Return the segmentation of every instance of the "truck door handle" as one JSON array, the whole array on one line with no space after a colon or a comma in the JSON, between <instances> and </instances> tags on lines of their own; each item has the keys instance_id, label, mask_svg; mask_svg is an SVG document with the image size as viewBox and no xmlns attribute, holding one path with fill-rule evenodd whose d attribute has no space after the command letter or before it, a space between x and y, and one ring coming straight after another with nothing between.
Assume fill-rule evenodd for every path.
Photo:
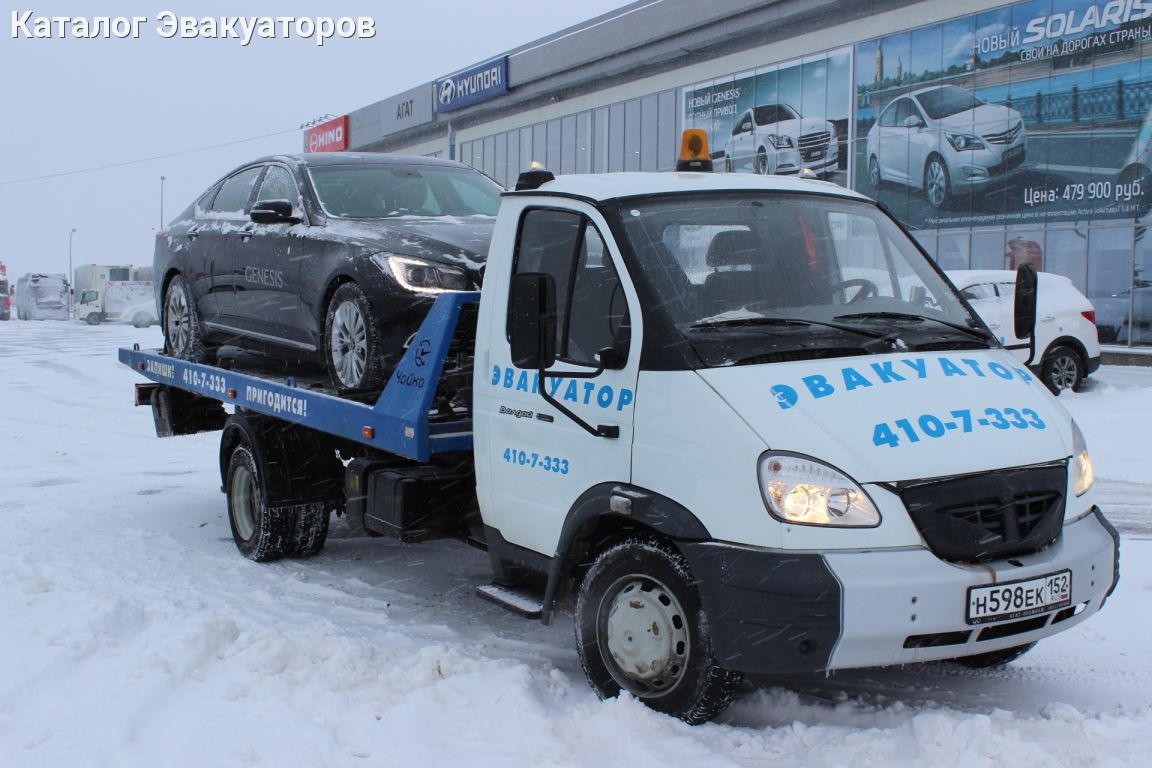
<instances>
[{"instance_id":1,"label":"truck door handle","mask_svg":"<svg viewBox=\"0 0 1152 768\"><path fill-rule=\"evenodd\" d=\"M1055 316L1050 314L1040 318L1041 321L1046 322L1052 321L1055 320Z\"/></svg>"}]
</instances>

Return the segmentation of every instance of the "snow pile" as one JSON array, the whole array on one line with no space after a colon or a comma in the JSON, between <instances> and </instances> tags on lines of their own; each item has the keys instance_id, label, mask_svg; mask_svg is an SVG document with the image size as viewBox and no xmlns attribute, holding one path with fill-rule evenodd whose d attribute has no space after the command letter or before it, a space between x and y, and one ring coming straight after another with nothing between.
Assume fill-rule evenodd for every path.
<instances>
[{"instance_id":1,"label":"snow pile","mask_svg":"<svg viewBox=\"0 0 1152 768\"><path fill-rule=\"evenodd\" d=\"M1152 618L1152 544L1135 519L1125 525L1122 585L1104 612L1002 670L977 672L943 664L800 679L750 692L717 723L694 728L651 712L631 697L600 703L583 680L566 616L550 628L518 618L474 597L473 588L485 580L487 557L452 541L411 546L350 536L338 520L325 550L314 559L261 565L242 559L231 542L216 462L216 435L157 440L147 411L131 405L134 374L114 359L117 345L158 345L158 328L0 322L0 404L6 438L0 470L0 762L2 766L512 766L855 766L1006 766L1143 766L1152 752L1152 662L1145 650ZM1089 391L1067 399L1093 449L1106 508L1113 500L1147 512L1146 435L1152 432L1152 369L1105 368Z\"/></svg>"}]
</instances>

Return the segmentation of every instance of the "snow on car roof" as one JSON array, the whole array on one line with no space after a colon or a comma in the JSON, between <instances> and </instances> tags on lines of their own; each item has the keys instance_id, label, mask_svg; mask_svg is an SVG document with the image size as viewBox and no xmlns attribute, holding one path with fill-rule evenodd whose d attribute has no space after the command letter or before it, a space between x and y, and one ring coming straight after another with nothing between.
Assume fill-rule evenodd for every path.
<instances>
[{"instance_id":1,"label":"snow on car roof","mask_svg":"<svg viewBox=\"0 0 1152 768\"><path fill-rule=\"evenodd\" d=\"M640 196L684 192L715 191L751 191L815 193L868 200L865 196L835 184L818 180L736 173L617 172L605 174L567 174L545 183L535 190L505 192L507 196L549 194L581 197L593 201L599 201Z\"/></svg>"}]
</instances>

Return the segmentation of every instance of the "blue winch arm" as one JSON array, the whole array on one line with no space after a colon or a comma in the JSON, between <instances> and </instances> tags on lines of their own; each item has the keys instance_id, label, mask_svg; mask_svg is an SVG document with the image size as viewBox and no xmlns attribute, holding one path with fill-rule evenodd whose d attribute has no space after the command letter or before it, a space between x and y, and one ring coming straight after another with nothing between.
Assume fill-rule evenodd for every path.
<instances>
[{"instance_id":1,"label":"blue winch arm","mask_svg":"<svg viewBox=\"0 0 1152 768\"><path fill-rule=\"evenodd\" d=\"M351 440L416 461L427 461L433 453L464 451L472 449L471 416L432 423L428 417L463 305L479 302L479 292L443 293L439 295L374 406L254 375L173 358L155 350L119 348L118 359L152 381Z\"/></svg>"}]
</instances>

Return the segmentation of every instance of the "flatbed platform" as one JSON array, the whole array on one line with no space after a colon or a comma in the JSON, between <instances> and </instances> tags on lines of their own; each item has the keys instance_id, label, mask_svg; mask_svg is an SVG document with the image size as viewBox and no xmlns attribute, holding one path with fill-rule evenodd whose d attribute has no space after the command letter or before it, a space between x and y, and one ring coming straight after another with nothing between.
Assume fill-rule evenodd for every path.
<instances>
[{"instance_id":1,"label":"flatbed platform","mask_svg":"<svg viewBox=\"0 0 1152 768\"><path fill-rule=\"evenodd\" d=\"M472 447L472 422L470 413L433 418L431 413L444 364L463 306L479 302L479 292L440 294L375 403L338 396L313 376L271 375L257 369L244 370L192 362L171 357L158 350L119 348L119 360L159 385L189 392L238 408L268 415L416 461L427 461L433 453L470 451Z\"/></svg>"}]
</instances>

